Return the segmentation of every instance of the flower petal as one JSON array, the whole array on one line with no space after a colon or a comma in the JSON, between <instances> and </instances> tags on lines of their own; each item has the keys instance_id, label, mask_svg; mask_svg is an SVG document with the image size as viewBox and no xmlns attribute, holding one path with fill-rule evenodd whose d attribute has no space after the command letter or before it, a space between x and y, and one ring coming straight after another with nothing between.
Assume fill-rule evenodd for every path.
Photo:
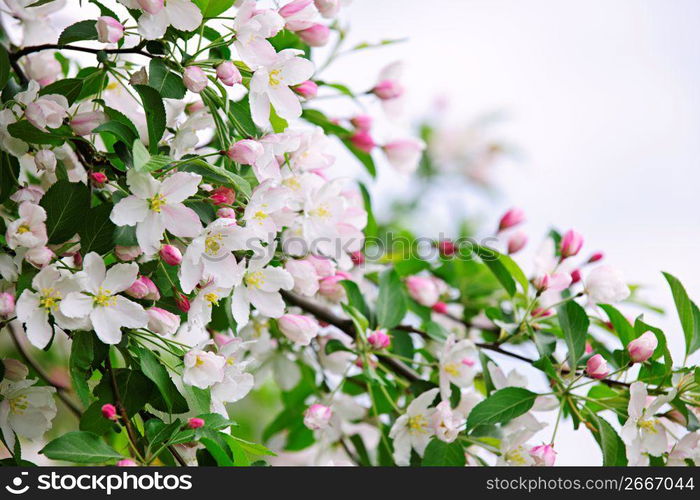
<instances>
[{"instance_id":1,"label":"flower petal","mask_svg":"<svg viewBox=\"0 0 700 500\"><path fill-rule=\"evenodd\" d=\"M191 209L180 203L164 205L161 213L164 226L169 232L178 237L195 237L202 231L202 226L198 215Z\"/></svg>"},{"instance_id":2,"label":"flower petal","mask_svg":"<svg viewBox=\"0 0 700 500\"><path fill-rule=\"evenodd\" d=\"M87 316L93 310L94 298L80 292L71 292L60 303L60 309L63 314L69 318L81 318Z\"/></svg>"},{"instance_id":3,"label":"flower petal","mask_svg":"<svg viewBox=\"0 0 700 500\"><path fill-rule=\"evenodd\" d=\"M281 296L278 292L267 292L257 289L248 289L248 294L250 302L254 305L259 312L264 315L273 318L277 318L283 315L285 311L285 303Z\"/></svg>"},{"instance_id":4,"label":"flower petal","mask_svg":"<svg viewBox=\"0 0 700 500\"><path fill-rule=\"evenodd\" d=\"M114 207L110 215L111 221L118 226L133 226L137 223L143 221L148 214L148 202L136 196L131 195L119 201Z\"/></svg>"},{"instance_id":5,"label":"flower petal","mask_svg":"<svg viewBox=\"0 0 700 500\"><path fill-rule=\"evenodd\" d=\"M83 269L85 276L85 285L88 291L95 294L104 281L106 274L106 267L101 256L94 252L90 252L84 259Z\"/></svg>"},{"instance_id":6,"label":"flower petal","mask_svg":"<svg viewBox=\"0 0 700 500\"><path fill-rule=\"evenodd\" d=\"M132 262L133 263L124 263L116 264L107 271L105 280L103 284L104 288L110 291L111 294L115 294L129 288L137 279L139 268L137 264Z\"/></svg>"},{"instance_id":7,"label":"flower petal","mask_svg":"<svg viewBox=\"0 0 700 500\"><path fill-rule=\"evenodd\" d=\"M136 232L137 240L139 245L146 254L149 255L156 253L160 247L160 242L163 236L164 228L163 218L161 214L151 211L144 220L137 225Z\"/></svg>"},{"instance_id":8,"label":"flower petal","mask_svg":"<svg viewBox=\"0 0 700 500\"><path fill-rule=\"evenodd\" d=\"M178 172L164 179L158 192L164 196L168 203L179 203L183 201L197 193L198 187L202 179L200 175L188 172Z\"/></svg>"}]
</instances>

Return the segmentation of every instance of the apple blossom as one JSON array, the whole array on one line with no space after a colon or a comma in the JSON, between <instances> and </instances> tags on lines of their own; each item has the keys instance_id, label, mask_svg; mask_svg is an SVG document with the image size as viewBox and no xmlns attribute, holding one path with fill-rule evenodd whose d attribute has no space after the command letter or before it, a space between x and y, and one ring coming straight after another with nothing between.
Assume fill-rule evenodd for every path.
<instances>
[{"instance_id":1,"label":"apple blossom","mask_svg":"<svg viewBox=\"0 0 700 500\"><path fill-rule=\"evenodd\" d=\"M135 3L144 11L138 20L138 31L146 40L156 40L162 38L169 26L182 31L194 31L201 25L203 17L202 13L196 5L189 0L146 0L119 0L126 5L135 8Z\"/></svg>"},{"instance_id":2,"label":"apple blossom","mask_svg":"<svg viewBox=\"0 0 700 500\"><path fill-rule=\"evenodd\" d=\"M27 78L36 81L42 88L55 82L61 73L61 65L55 57L54 52L41 52L28 55L25 61L25 70Z\"/></svg>"},{"instance_id":3,"label":"apple blossom","mask_svg":"<svg viewBox=\"0 0 700 500\"><path fill-rule=\"evenodd\" d=\"M423 140L412 138L394 140L385 144L382 148L390 164L400 172L406 174L413 173L417 168L424 150L426 146Z\"/></svg>"},{"instance_id":4,"label":"apple blossom","mask_svg":"<svg viewBox=\"0 0 700 500\"><path fill-rule=\"evenodd\" d=\"M610 371L608 367L607 362L600 354L595 354L587 360L586 367L586 372L589 377L597 379L603 379L608 375Z\"/></svg>"},{"instance_id":5,"label":"apple blossom","mask_svg":"<svg viewBox=\"0 0 700 500\"><path fill-rule=\"evenodd\" d=\"M649 359L653 354L658 344L657 336L652 331L647 331L637 338L631 341L627 346L627 350L633 363L642 363Z\"/></svg>"},{"instance_id":6,"label":"apple blossom","mask_svg":"<svg viewBox=\"0 0 700 500\"><path fill-rule=\"evenodd\" d=\"M37 379L27 379L16 381L5 379L0 384L0 430L4 437L4 441L10 449L14 449L15 439L15 433L19 436L29 439L36 439L42 436L51 426L51 422L56 415L57 409L53 396L56 391L55 387L35 386Z\"/></svg>"},{"instance_id":7,"label":"apple blossom","mask_svg":"<svg viewBox=\"0 0 700 500\"><path fill-rule=\"evenodd\" d=\"M8 245L11 249L15 249L19 247L32 248L38 247L46 244L48 240L45 223L46 217L46 212L41 206L28 202L22 202L19 207L19 218L9 223L7 226L5 237Z\"/></svg>"},{"instance_id":8,"label":"apple blossom","mask_svg":"<svg viewBox=\"0 0 700 500\"><path fill-rule=\"evenodd\" d=\"M249 139L244 139L239 141L238 141L231 145L226 153L229 158L238 163L246 165L253 165L264 154L264 147L257 141Z\"/></svg>"},{"instance_id":9,"label":"apple blossom","mask_svg":"<svg viewBox=\"0 0 700 500\"><path fill-rule=\"evenodd\" d=\"M15 301L14 297L11 293L5 292L0 292L0 317L10 317L14 313L15 309Z\"/></svg>"},{"instance_id":10,"label":"apple blossom","mask_svg":"<svg viewBox=\"0 0 700 500\"><path fill-rule=\"evenodd\" d=\"M310 80L307 80L297 85L293 86L292 89L295 93L307 100L311 99L317 96L318 92L318 85L314 82Z\"/></svg>"},{"instance_id":11,"label":"apple blossom","mask_svg":"<svg viewBox=\"0 0 700 500\"><path fill-rule=\"evenodd\" d=\"M291 314L285 314L277 320L281 332L288 338L298 345L309 345L310 341L318 334L319 328L318 322L314 319L308 316Z\"/></svg>"},{"instance_id":12,"label":"apple blossom","mask_svg":"<svg viewBox=\"0 0 700 500\"><path fill-rule=\"evenodd\" d=\"M45 246L39 246L28 249L24 255L24 259L33 266L40 269L46 266L54 259L55 255L53 251L49 248Z\"/></svg>"},{"instance_id":13,"label":"apple blossom","mask_svg":"<svg viewBox=\"0 0 700 500\"><path fill-rule=\"evenodd\" d=\"M330 407L316 403L307 408L304 414L303 422L306 427L312 430L317 430L326 428L330 423L333 413Z\"/></svg>"},{"instance_id":14,"label":"apple blossom","mask_svg":"<svg viewBox=\"0 0 700 500\"><path fill-rule=\"evenodd\" d=\"M96 26L98 34L98 40L103 43L115 43L124 37L124 26L111 16L100 16L97 21Z\"/></svg>"},{"instance_id":15,"label":"apple blossom","mask_svg":"<svg viewBox=\"0 0 700 500\"><path fill-rule=\"evenodd\" d=\"M159 254L163 261L172 266L179 265L182 261L182 254L180 250L176 247L172 245L163 245L160 250Z\"/></svg>"},{"instance_id":16,"label":"apple blossom","mask_svg":"<svg viewBox=\"0 0 700 500\"><path fill-rule=\"evenodd\" d=\"M333 302L340 302L346 295L345 289L340 281L351 279L348 274L341 271L338 271L335 275L322 278L319 283L319 294L325 298Z\"/></svg>"},{"instance_id":17,"label":"apple blossom","mask_svg":"<svg viewBox=\"0 0 700 500\"><path fill-rule=\"evenodd\" d=\"M601 252L594 252L589 258L587 262L590 263L594 263L599 261L603 259L605 255Z\"/></svg>"},{"instance_id":18,"label":"apple blossom","mask_svg":"<svg viewBox=\"0 0 700 500\"><path fill-rule=\"evenodd\" d=\"M439 381L441 396L442 400L448 400L450 396L450 385L453 384L462 388L468 387L472 382L475 375L475 369L473 368L478 358L478 354L474 345L470 340L466 339L458 340L453 333L446 340L443 348L439 355Z\"/></svg>"},{"instance_id":19,"label":"apple blossom","mask_svg":"<svg viewBox=\"0 0 700 500\"><path fill-rule=\"evenodd\" d=\"M370 133L368 129L358 129L350 138L350 142L358 149L366 153L370 153L374 148L376 144L373 138Z\"/></svg>"},{"instance_id":20,"label":"apple blossom","mask_svg":"<svg viewBox=\"0 0 700 500\"><path fill-rule=\"evenodd\" d=\"M232 26L237 35L233 44L241 59L252 68L267 64L274 60L276 53L272 45L267 39L273 37L284 27L285 21L278 13L270 9L259 9L255 0L244 0L240 5Z\"/></svg>"},{"instance_id":21,"label":"apple blossom","mask_svg":"<svg viewBox=\"0 0 700 500\"><path fill-rule=\"evenodd\" d=\"M118 420L117 411L114 405L108 403L101 406L101 413L103 417L109 420Z\"/></svg>"},{"instance_id":22,"label":"apple blossom","mask_svg":"<svg viewBox=\"0 0 700 500\"><path fill-rule=\"evenodd\" d=\"M208 86L208 80L207 76L199 66L188 66L184 69L183 76L183 82L188 90L197 93L201 92Z\"/></svg>"},{"instance_id":23,"label":"apple blossom","mask_svg":"<svg viewBox=\"0 0 700 500\"><path fill-rule=\"evenodd\" d=\"M314 4L314 0L293 0L280 8L278 12L285 20L285 27L291 31L298 31L306 29L313 25L313 21L318 12Z\"/></svg>"},{"instance_id":24,"label":"apple blossom","mask_svg":"<svg viewBox=\"0 0 700 500\"><path fill-rule=\"evenodd\" d=\"M52 94L39 97L34 101L28 104L25 111L25 116L30 123L42 131L47 132L47 127L53 129L60 127L67 116L68 106L68 102L64 96L56 94Z\"/></svg>"},{"instance_id":25,"label":"apple blossom","mask_svg":"<svg viewBox=\"0 0 700 500\"><path fill-rule=\"evenodd\" d=\"M162 237L165 230L178 237L195 237L201 230L201 224L196 212L181 203L196 193L201 179L201 175L185 172L177 172L160 181L155 179L148 174L140 173L131 168L127 173L127 183L133 194L122 199L114 206L110 219L118 226L136 226L136 234L139 245L146 254L154 254L159 250Z\"/></svg>"},{"instance_id":26,"label":"apple blossom","mask_svg":"<svg viewBox=\"0 0 700 500\"><path fill-rule=\"evenodd\" d=\"M24 364L17 360L11 358L7 358L0 361L3 365L4 369L4 378L13 382L16 382L24 379L29 375L29 370Z\"/></svg>"},{"instance_id":27,"label":"apple blossom","mask_svg":"<svg viewBox=\"0 0 700 500\"><path fill-rule=\"evenodd\" d=\"M591 304L610 304L622 301L629 297L630 293L630 289L626 283L622 274L618 269L608 265L602 265L595 268L590 272L585 281L585 291Z\"/></svg>"},{"instance_id":28,"label":"apple blossom","mask_svg":"<svg viewBox=\"0 0 700 500\"><path fill-rule=\"evenodd\" d=\"M391 343L391 339L387 333L387 329L380 329L376 330L367 332L367 341L370 346L374 349L379 350L387 348Z\"/></svg>"},{"instance_id":29,"label":"apple blossom","mask_svg":"<svg viewBox=\"0 0 700 500\"><path fill-rule=\"evenodd\" d=\"M399 81L392 79L384 79L379 82L371 91L378 97L383 100L388 100L397 98L402 96L404 92L404 88Z\"/></svg>"},{"instance_id":30,"label":"apple blossom","mask_svg":"<svg viewBox=\"0 0 700 500\"><path fill-rule=\"evenodd\" d=\"M185 354L183 359L184 365L183 378L183 382L188 385L192 385L201 389L205 389L213 385L222 381L224 377L224 370L226 363L226 358L215 353L196 348L189 351Z\"/></svg>"},{"instance_id":31,"label":"apple blossom","mask_svg":"<svg viewBox=\"0 0 700 500\"><path fill-rule=\"evenodd\" d=\"M84 259L84 270L85 278L82 283L82 291L71 291L60 303L60 311L69 318L83 318L88 317L96 334L101 341L107 344L116 344L120 342L122 337L121 328L143 328L147 326L148 316L144 309L138 304L129 300L118 294L128 289L136 280L139 268L135 263L123 263L115 264L108 271L102 258L96 252L90 252Z\"/></svg>"},{"instance_id":32,"label":"apple blossom","mask_svg":"<svg viewBox=\"0 0 700 500\"><path fill-rule=\"evenodd\" d=\"M235 202L236 195L235 191L225 186L221 186L211 191L209 198L216 205L231 205Z\"/></svg>"},{"instance_id":33,"label":"apple blossom","mask_svg":"<svg viewBox=\"0 0 700 500\"><path fill-rule=\"evenodd\" d=\"M310 297L317 293L319 289L319 277L316 272L316 270L312 263L306 260L296 260L292 259L285 262L285 268L294 280L294 285L293 292Z\"/></svg>"},{"instance_id":34,"label":"apple blossom","mask_svg":"<svg viewBox=\"0 0 700 500\"><path fill-rule=\"evenodd\" d=\"M158 300L160 297L160 293L154 282L146 276L139 276L125 291L126 294L134 298L148 300Z\"/></svg>"},{"instance_id":35,"label":"apple blossom","mask_svg":"<svg viewBox=\"0 0 700 500\"><path fill-rule=\"evenodd\" d=\"M114 249L115 256L120 260L125 261L129 261L137 259L143 253L139 246L121 246L117 245Z\"/></svg>"},{"instance_id":36,"label":"apple blossom","mask_svg":"<svg viewBox=\"0 0 700 500\"><path fill-rule=\"evenodd\" d=\"M409 276L405 281L408 292L412 299L424 306L431 307L440 299L440 292L434 279L418 276Z\"/></svg>"},{"instance_id":37,"label":"apple blossom","mask_svg":"<svg viewBox=\"0 0 700 500\"><path fill-rule=\"evenodd\" d=\"M160 335L174 335L177 331L180 325L180 317L177 315L158 307L154 306L146 310L148 317L148 321L147 328L151 331Z\"/></svg>"},{"instance_id":38,"label":"apple blossom","mask_svg":"<svg viewBox=\"0 0 700 500\"><path fill-rule=\"evenodd\" d=\"M562 259L577 255L581 249L583 245L583 236L579 233L574 230L569 230L563 235L560 248Z\"/></svg>"},{"instance_id":39,"label":"apple blossom","mask_svg":"<svg viewBox=\"0 0 700 500\"><path fill-rule=\"evenodd\" d=\"M442 400L436 407L436 411L432 415L431 423L436 437L443 442L450 443L455 441L466 423L465 419L458 410L452 410L449 401Z\"/></svg>"},{"instance_id":40,"label":"apple blossom","mask_svg":"<svg viewBox=\"0 0 700 500\"><path fill-rule=\"evenodd\" d=\"M200 418L194 417L187 420L187 427L190 429L197 429L202 427L205 425L205 421Z\"/></svg>"},{"instance_id":41,"label":"apple blossom","mask_svg":"<svg viewBox=\"0 0 700 500\"><path fill-rule=\"evenodd\" d=\"M536 466L553 466L555 462L556 458L556 453L552 445L548 444L542 444L544 445L533 446L529 451L530 456L532 457Z\"/></svg>"},{"instance_id":42,"label":"apple blossom","mask_svg":"<svg viewBox=\"0 0 700 500\"><path fill-rule=\"evenodd\" d=\"M70 122L70 125L73 131L76 135L85 136L91 134L95 128L108 120L107 116L104 112L98 111L91 111L89 112L77 113Z\"/></svg>"},{"instance_id":43,"label":"apple blossom","mask_svg":"<svg viewBox=\"0 0 700 500\"><path fill-rule=\"evenodd\" d=\"M225 416L227 415L225 407L225 403L233 403L245 397L253 388L255 380L252 374L245 371L250 361L242 361L243 353L248 347L249 343L243 342L239 339L234 339L220 348L219 354L225 358L224 376L221 382L214 384L211 389L212 403L212 409L217 412Z\"/></svg>"},{"instance_id":44,"label":"apple blossom","mask_svg":"<svg viewBox=\"0 0 700 500\"><path fill-rule=\"evenodd\" d=\"M340 9L342 0L314 0L314 3L320 14L325 18L331 18L335 17L338 13Z\"/></svg>"},{"instance_id":45,"label":"apple blossom","mask_svg":"<svg viewBox=\"0 0 700 500\"><path fill-rule=\"evenodd\" d=\"M528 238L526 233L522 231L516 231L508 238L507 247L508 254L511 255L516 253L523 249L527 243Z\"/></svg>"},{"instance_id":46,"label":"apple blossom","mask_svg":"<svg viewBox=\"0 0 700 500\"><path fill-rule=\"evenodd\" d=\"M319 23L315 23L307 28L296 32L301 39L311 47L320 47L327 44L331 33L330 29L324 25Z\"/></svg>"},{"instance_id":47,"label":"apple blossom","mask_svg":"<svg viewBox=\"0 0 700 500\"><path fill-rule=\"evenodd\" d=\"M242 77L240 72L233 62L229 61L226 61L216 66L216 73L217 77L224 85L231 86L238 84L242 82Z\"/></svg>"},{"instance_id":48,"label":"apple blossom","mask_svg":"<svg viewBox=\"0 0 700 500\"><path fill-rule=\"evenodd\" d=\"M395 421L388 436L393 440L394 450L393 457L398 466L409 466L411 449L415 450L418 455L422 457L431 438L435 432L431 422L435 409L429 407L440 389L435 388L426 391L412 401L406 408L406 412Z\"/></svg>"},{"instance_id":49,"label":"apple blossom","mask_svg":"<svg viewBox=\"0 0 700 500\"><path fill-rule=\"evenodd\" d=\"M108 180L107 176L102 172L93 172L90 174L90 178L92 182L92 184L96 187L104 187L105 184Z\"/></svg>"},{"instance_id":50,"label":"apple blossom","mask_svg":"<svg viewBox=\"0 0 700 500\"><path fill-rule=\"evenodd\" d=\"M41 149L35 154L34 159L35 164L38 170L43 170L49 172L55 172L57 163L55 154L51 150L47 149Z\"/></svg>"},{"instance_id":51,"label":"apple blossom","mask_svg":"<svg viewBox=\"0 0 700 500\"><path fill-rule=\"evenodd\" d=\"M513 227L522 223L525 219L525 214L523 210L518 208L511 208L501 217L498 228L499 232Z\"/></svg>"},{"instance_id":52,"label":"apple blossom","mask_svg":"<svg viewBox=\"0 0 700 500\"><path fill-rule=\"evenodd\" d=\"M124 459L117 461L116 466L119 467L137 467L138 465L134 460L130 459Z\"/></svg>"}]
</instances>

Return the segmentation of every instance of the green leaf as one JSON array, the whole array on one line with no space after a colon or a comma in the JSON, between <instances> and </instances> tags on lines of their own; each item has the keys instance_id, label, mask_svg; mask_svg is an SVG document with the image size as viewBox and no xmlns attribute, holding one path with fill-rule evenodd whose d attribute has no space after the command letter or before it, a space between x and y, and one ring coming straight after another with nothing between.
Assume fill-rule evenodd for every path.
<instances>
[{"instance_id":1,"label":"green leaf","mask_svg":"<svg viewBox=\"0 0 700 500\"><path fill-rule=\"evenodd\" d=\"M166 410L170 413L186 413L189 409L186 400L180 393L170 377L166 369L152 352L147 349L140 349L138 354L141 370L149 379L155 383L165 404L166 408L156 408L164 411Z\"/></svg>"},{"instance_id":2,"label":"green leaf","mask_svg":"<svg viewBox=\"0 0 700 500\"><path fill-rule=\"evenodd\" d=\"M586 337L589 325L589 320L585 311L579 304L572 300L570 300L558 307L558 316L561 327L568 350L568 360L570 368L573 372L576 368L579 360L583 355L585 350Z\"/></svg>"},{"instance_id":3,"label":"green leaf","mask_svg":"<svg viewBox=\"0 0 700 500\"><path fill-rule=\"evenodd\" d=\"M119 121L111 120L96 127L93 131L95 133L110 133L115 136L116 139L121 141L128 145L132 144L139 137L129 126Z\"/></svg>"},{"instance_id":4,"label":"green leaf","mask_svg":"<svg viewBox=\"0 0 700 500\"><path fill-rule=\"evenodd\" d=\"M212 456L216 462L218 466L230 467L235 465L233 461L229 456L223 447L216 441L208 437L204 437L199 440L205 447Z\"/></svg>"},{"instance_id":5,"label":"green leaf","mask_svg":"<svg viewBox=\"0 0 700 500\"><path fill-rule=\"evenodd\" d=\"M146 119L149 141L149 150L155 155L158 151L158 143L162 137L165 130L166 122L165 110L162 98L157 90L147 85L134 85L134 87L139 94L146 114Z\"/></svg>"},{"instance_id":6,"label":"green leaf","mask_svg":"<svg viewBox=\"0 0 700 500\"><path fill-rule=\"evenodd\" d=\"M381 274L379 281L379 290L376 308L377 320L379 326L383 328L391 328L399 324L406 314L407 310L407 300L404 291L403 284L398 275L392 268Z\"/></svg>"},{"instance_id":7,"label":"green leaf","mask_svg":"<svg viewBox=\"0 0 700 500\"><path fill-rule=\"evenodd\" d=\"M63 134L61 129L56 129L56 131L48 132L41 131L26 120L21 120L7 126L7 130L12 136L33 144L46 144L58 146L65 142L68 132L64 129L67 134Z\"/></svg>"},{"instance_id":8,"label":"green leaf","mask_svg":"<svg viewBox=\"0 0 700 500\"><path fill-rule=\"evenodd\" d=\"M90 252L95 252L101 255L108 253L113 247L113 237L116 226L110 219L110 215L114 206L110 203L105 203L90 209L84 216L84 220L78 231L80 238L81 248L81 252L85 255Z\"/></svg>"},{"instance_id":9,"label":"green leaf","mask_svg":"<svg viewBox=\"0 0 700 500\"><path fill-rule=\"evenodd\" d=\"M0 203L4 203L17 189L18 185L18 177L20 169L17 158L3 151L0 151Z\"/></svg>"},{"instance_id":10,"label":"green leaf","mask_svg":"<svg viewBox=\"0 0 700 500\"><path fill-rule=\"evenodd\" d=\"M217 184L224 184L232 187L239 193L248 199L252 193L252 189L249 182L243 178L221 167L213 165L203 160L194 158L178 166L178 171L184 171L196 173L202 176L204 179Z\"/></svg>"},{"instance_id":11,"label":"green leaf","mask_svg":"<svg viewBox=\"0 0 700 500\"><path fill-rule=\"evenodd\" d=\"M597 432L592 429L590 430L601 449L603 457L603 466L627 466L626 450L625 445L613 427L604 419L596 415L589 411L587 411L592 422L595 425Z\"/></svg>"},{"instance_id":12,"label":"green leaf","mask_svg":"<svg viewBox=\"0 0 700 500\"><path fill-rule=\"evenodd\" d=\"M186 90L181 77L171 71L162 59L152 58L149 67L149 85L157 90L163 98L181 99L185 96Z\"/></svg>"},{"instance_id":13,"label":"green leaf","mask_svg":"<svg viewBox=\"0 0 700 500\"><path fill-rule=\"evenodd\" d=\"M435 438L433 438L425 450L422 462L422 466L441 466L464 467L466 464L466 458L463 447L458 440L451 443L447 443Z\"/></svg>"},{"instance_id":14,"label":"green leaf","mask_svg":"<svg viewBox=\"0 0 700 500\"><path fill-rule=\"evenodd\" d=\"M610 321L613 326L613 328L619 337L624 347L636 337L632 326L623 314L613 306L608 304L599 304L599 307L604 310Z\"/></svg>"},{"instance_id":15,"label":"green leaf","mask_svg":"<svg viewBox=\"0 0 700 500\"><path fill-rule=\"evenodd\" d=\"M516 286L516 282L520 284L524 293L527 292L529 284L526 276L517 264L510 257L485 246L476 246L475 251L482 261L489 269L507 291L509 295L514 296L517 290Z\"/></svg>"},{"instance_id":16,"label":"green leaf","mask_svg":"<svg viewBox=\"0 0 700 500\"><path fill-rule=\"evenodd\" d=\"M531 409L538 395L528 390L518 387L506 387L495 392L490 396L476 405L469 414L467 424L467 429L472 429L479 425L496 424L503 424L525 413Z\"/></svg>"},{"instance_id":17,"label":"green leaf","mask_svg":"<svg viewBox=\"0 0 700 500\"><path fill-rule=\"evenodd\" d=\"M686 354L690 354L700 347L700 324L696 321L696 317L700 318L700 313L696 313L697 307L690 299L685 289L679 280L672 275L664 272L663 274L670 286L685 338Z\"/></svg>"},{"instance_id":18,"label":"green leaf","mask_svg":"<svg viewBox=\"0 0 700 500\"><path fill-rule=\"evenodd\" d=\"M339 282L344 287L348 301L348 304L357 309L364 316L369 319L371 315L371 312L365 300L363 295L358 286L354 281L348 280L343 280Z\"/></svg>"},{"instance_id":19,"label":"green leaf","mask_svg":"<svg viewBox=\"0 0 700 500\"><path fill-rule=\"evenodd\" d=\"M48 85L40 90L39 95L47 95L56 94L65 96L69 104L72 105L73 103L79 96L83 86L83 80L75 78L69 78L67 79L60 80Z\"/></svg>"},{"instance_id":20,"label":"green leaf","mask_svg":"<svg viewBox=\"0 0 700 500\"><path fill-rule=\"evenodd\" d=\"M10 62L8 53L4 46L0 43L0 90L5 88L10 76Z\"/></svg>"},{"instance_id":21,"label":"green leaf","mask_svg":"<svg viewBox=\"0 0 700 500\"><path fill-rule=\"evenodd\" d=\"M236 128L242 136L251 138L256 137L259 133L257 128L252 119L250 108L248 95L247 94L242 99L236 102L230 101L230 110L228 114L230 120L235 124Z\"/></svg>"},{"instance_id":22,"label":"green leaf","mask_svg":"<svg viewBox=\"0 0 700 500\"><path fill-rule=\"evenodd\" d=\"M122 368L114 370L114 375L121 400L128 415L132 416L140 411L151 398L154 388L154 384L140 371ZM113 393L111 381L109 376L105 376L95 388L93 392L96 397L105 401L115 401L116 399Z\"/></svg>"},{"instance_id":23,"label":"green leaf","mask_svg":"<svg viewBox=\"0 0 700 500\"><path fill-rule=\"evenodd\" d=\"M85 215L90 208L90 192L88 187L81 183L72 183L66 180L60 180L50 187L39 203L45 210L47 214L46 224L49 244L57 244L65 242L76 234L84 221Z\"/></svg>"},{"instance_id":24,"label":"green leaf","mask_svg":"<svg viewBox=\"0 0 700 500\"><path fill-rule=\"evenodd\" d=\"M40 452L50 459L67 461L82 464L100 464L121 459L123 457L109 446L98 436L90 432L78 431L73 431L57 438L47 444Z\"/></svg>"},{"instance_id":25,"label":"green leaf","mask_svg":"<svg viewBox=\"0 0 700 500\"><path fill-rule=\"evenodd\" d=\"M96 20L83 20L85 21L80 21L64 29L59 38L58 45L64 45L83 40L98 40L98 35L96 27Z\"/></svg>"},{"instance_id":26,"label":"green leaf","mask_svg":"<svg viewBox=\"0 0 700 500\"><path fill-rule=\"evenodd\" d=\"M96 359L101 359L106 354L106 350L104 346L92 332L84 331L78 331L74 333L71 346L71 353L69 363L69 369L74 389L84 405L88 405L90 401L90 391L87 382L92 370L93 364Z\"/></svg>"},{"instance_id":27,"label":"green leaf","mask_svg":"<svg viewBox=\"0 0 700 500\"><path fill-rule=\"evenodd\" d=\"M233 6L235 0L194 0L194 2L200 9L204 17L215 17L219 15L227 10Z\"/></svg>"}]
</instances>

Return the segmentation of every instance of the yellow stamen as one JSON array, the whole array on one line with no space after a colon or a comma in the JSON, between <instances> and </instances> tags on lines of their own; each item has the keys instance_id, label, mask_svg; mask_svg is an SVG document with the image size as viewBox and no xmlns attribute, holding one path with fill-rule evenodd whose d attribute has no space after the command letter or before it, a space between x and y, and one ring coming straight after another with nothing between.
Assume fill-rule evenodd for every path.
<instances>
[{"instance_id":1,"label":"yellow stamen","mask_svg":"<svg viewBox=\"0 0 700 500\"><path fill-rule=\"evenodd\" d=\"M28 398L24 395L21 395L9 400L10 411L17 415L23 415L25 410L29 407Z\"/></svg>"},{"instance_id":2,"label":"yellow stamen","mask_svg":"<svg viewBox=\"0 0 700 500\"><path fill-rule=\"evenodd\" d=\"M658 432L657 428L656 428L659 423L658 419L643 419L645 420L640 419L637 423L638 427L650 433L657 434Z\"/></svg>"},{"instance_id":3,"label":"yellow stamen","mask_svg":"<svg viewBox=\"0 0 700 500\"><path fill-rule=\"evenodd\" d=\"M167 200L161 194L157 194L152 198L148 199L149 205L149 209L157 213L160 213Z\"/></svg>"},{"instance_id":4,"label":"yellow stamen","mask_svg":"<svg viewBox=\"0 0 700 500\"><path fill-rule=\"evenodd\" d=\"M410 433L417 434L422 434L427 432L426 429L428 425L427 421L422 414L409 417L407 425Z\"/></svg>"},{"instance_id":5,"label":"yellow stamen","mask_svg":"<svg viewBox=\"0 0 700 500\"><path fill-rule=\"evenodd\" d=\"M277 69L269 72L269 85L273 87L279 85L282 79L280 75L281 74L281 70Z\"/></svg>"},{"instance_id":6,"label":"yellow stamen","mask_svg":"<svg viewBox=\"0 0 700 500\"><path fill-rule=\"evenodd\" d=\"M215 255L221 250L222 246L221 242L223 237L221 233L210 235L205 239L205 252L210 255Z\"/></svg>"},{"instance_id":7,"label":"yellow stamen","mask_svg":"<svg viewBox=\"0 0 700 500\"><path fill-rule=\"evenodd\" d=\"M246 275L245 280L247 286L260 289L261 285L265 283L264 275L262 271L255 271Z\"/></svg>"},{"instance_id":8,"label":"yellow stamen","mask_svg":"<svg viewBox=\"0 0 700 500\"><path fill-rule=\"evenodd\" d=\"M330 216L330 212L325 205L322 205L310 211L309 214L316 217L321 217L325 218Z\"/></svg>"},{"instance_id":9,"label":"yellow stamen","mask_svg":"<svg viewBox=\"0 0 700 500\"><path fill-rule=\"evenodd\" d=\"M522 445L516 448L509 451L505 454L505 458L507 462L518 465L525 465L526 461L523 455L523 450Z\"/></svg>"},{"instance_id":10,"label":"yellow stamen","mask_svg":"<svg viewBox=\"0 0 700 500\"><path fill-rule=\"evenodd\" d=\"M446 363L443 368L445 372L454 377L459 376L459 370L456 364L454 363Z\"/></svg>"},{"instance_id":11,"label":"yellow stamen","mask_svg":"<svg viewBox=\"0 0 700 500\"><path fill-rule=\"evenodd\" d=\"M111 291L100 287L97 294L93 296L94 305L102 307L110 307L116 305L117 299L115 296L113 296Z\"/></svg>"},{"instance_id":12,"label":"yellow stamen","mask_svg":"<svg viewBox=\"0 0 700 500\"><path fill-rule=\"evenodd\" d=\"M40 306L48 311L52 312L56 310L62 298L61 294L53 288L43 288L40 292L40 297L39 302Z\"/></svg>"},{"instance_id":13,"label":"yellow stamen","mask_svg":"<svg viewBox=\"0 0 700 500\"><path fill-rule=\"evenodd\" d=\"M28 224L23 224L19 226L17 230L17 233L22 234L32 231L31 230Z\"/></svg>"},{"instance_id":14,"label":"yellow stamen","mask_svg":"<svg viewBox=\"0 0 700 500\"><path fill-rule=\"evenodd\" d=\"M211 292L204 294L205 301L209 302L209 306L211 307L215 305L218 305L219 300L219 296L215 293Z\"/></svg>"}]
</instances>

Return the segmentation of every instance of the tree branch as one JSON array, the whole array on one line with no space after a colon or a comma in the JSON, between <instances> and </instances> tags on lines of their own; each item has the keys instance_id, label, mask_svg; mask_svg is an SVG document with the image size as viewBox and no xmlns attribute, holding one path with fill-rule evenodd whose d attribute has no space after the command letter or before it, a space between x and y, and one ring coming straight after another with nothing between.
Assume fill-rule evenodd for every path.
<instances>
[{"instance_id":1,"label":"tree branch","mask_svg":"<svg viewBox=\"0 0 700 500\"><path fill-rule=\"evenodd\" d=\"M136 54L151 58L158 57L141 50L145 44L139 44L133 47L125 49L95 49L70 45L48 44L44 44L35 46L25 47L17 51L8 53L11 61L15 61L22 57L32 53L48 50L69 50L95 54L101 53L112 54Z\"/></svg>"}]
</instances>

